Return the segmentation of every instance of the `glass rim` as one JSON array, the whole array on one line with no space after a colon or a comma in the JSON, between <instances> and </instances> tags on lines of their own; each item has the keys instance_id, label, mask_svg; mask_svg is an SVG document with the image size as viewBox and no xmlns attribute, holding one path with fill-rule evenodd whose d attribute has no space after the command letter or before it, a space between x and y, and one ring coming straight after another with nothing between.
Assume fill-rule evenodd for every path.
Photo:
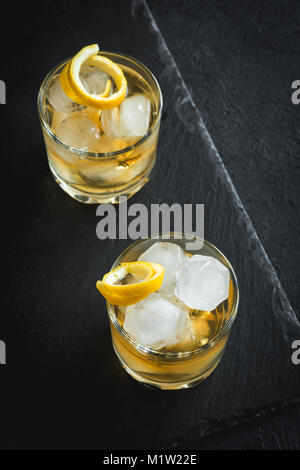
<instances>
[{"instance_id":1,"label":"glass rim","mask_svg":"<svg viewBox=\"0 0 300 470\"><path fill-rule=\"evenodd\" d=\"M206 344L187 351L178 352L169 352L161 351L141 345L130 336L119 323L114 312L115 306L106 301L108 314L110 319L117 330L125 340L131 344L135 349L146 354L162 358L169 358L171 359L188 357L206 352L221 341L221 340L230 330L236 317L239 303L239 291L238 284L235 272L231 264L224 254L210 242L197 236L184 233L171 232L167 234L160 234L154 237L150 237L146 239L140 239L130 244L117 258L111 268L111 270L119 265L122 259L131 249L148 240L157 239L163 239L172 236L174 240L183 239L197 239L217 253L225 260L232 276L234 287L234 295L233 303L228 320L222 326L216 335ZM181 235L181 238L175 238L177 237Z\"/></svg>"},{"instance_id":2,"label":"glass rim","mask_svg":"<svg viewBox=\"0 0 300 470\"><path fill-rule=\"evenodd\" d=\"M141 145L150 138L160 123L163 105L163 98L159 83L154 75L147 66L138 60L126 54L109 51L101 51L101 54L124 58L137 64L140 68L145 70L153 80L158 91L159 98L157 116L149 129L145 135L141 137L138 141L131 145L116 151L103 153L99 152L89 152L81 150L66 144L62 141L56 135L51 129L45 117L43 109L43 102L44 92L56 71L68 62L71 58L65 59L51 69L43 80L38 93L37 102L39 115L41 123L46 132L55 140L54 141L80 158L91 159L95 159L99 158L108 160L113 159Z\"/></svg>"}]
</instances>

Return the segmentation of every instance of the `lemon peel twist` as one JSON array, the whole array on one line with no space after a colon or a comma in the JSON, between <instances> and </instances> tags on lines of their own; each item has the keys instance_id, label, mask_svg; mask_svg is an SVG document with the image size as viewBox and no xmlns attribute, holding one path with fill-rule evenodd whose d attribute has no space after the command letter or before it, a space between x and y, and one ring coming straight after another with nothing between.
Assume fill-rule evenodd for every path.
<instances>
[{"instance_id":1,"label":"lemon peel twist","mask_svg":"<svg viewBox=\"0 0 300 470\"><path fill-rule=\"evenodd\" d=\"M98 55L99 47L96 43L83 48L66 64L61 73L60 80L63 90L68 97L79 104L92 107L98 109L107 109L116 107L122 102L125 97L127 86L127 81L122 70L119 65L104 56ZM116 86L116 91L110 95L112 84L111 79L107 80L106 86L102 94L92 94L87 91L80 79L80 70L83 64L93 66L97 68L111 76Z\"/></svg>"}]
</instances>

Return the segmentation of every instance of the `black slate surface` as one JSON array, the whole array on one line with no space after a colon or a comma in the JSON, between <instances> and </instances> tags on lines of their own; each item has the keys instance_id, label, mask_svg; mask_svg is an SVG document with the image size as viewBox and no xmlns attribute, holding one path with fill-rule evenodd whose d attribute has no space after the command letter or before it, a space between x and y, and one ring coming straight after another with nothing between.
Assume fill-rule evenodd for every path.
<instances>
[{"instance_id":1,"label":"black slate surface","mask_svg":"<svg viewBox=\"0 0 300 470\"><path fill-rule=\"evenodd\" d=\"M143 2L118 2L118 16L109 2L86 1L84 10L79 2L42 3L38 16L22 17L22 27L13 31L23 41L22 53L8 57L3 78L8 85L7 105L0 110L6 125L2 143L9 173L14 175L14 196L6 218L10 228L10 283L7 293L7 307L1 321L1 334L8 347L8 365L0 369L0 376L4 407L1 447L18 448L81 448L118 449L163 448L196 446L227 447L240 444L235 436L229 443L223 431L236 427L245 431L245 423L285 408L289 410L299 400L300 382L299 369L291 363L291 341L300 337L299 322L244 206L202 120L202 111L193 98L181 72L159 30L151 9ZM128 241L99 241L96 236L96 206L83 206L65 195L51 179L39 126L35 101L41 81L51 67L83 46L97 41L103 49L120 50L142 60L154 73L160 82L164 97L164 108L157 163L151 181L128 203L205 203L205 237L221 249L233 264L238 277L241 296L239 313L222 363L210 378L197 388L188 391L168 392L151 391L139 385L122 371L112 351L105 304L95 289L95 280L110 268L113 260L127 245ZM164 14L156 13L162 23ZM154 1L154 10L161 7ZM175 18L179 7L174 5Z\"/></svg>"},{"instance_id":2,"label":"black slate surface","mask_svg":"<svg viewBox=\"0 0 300 470\"><path fill-rule=\"evenodd\" d=\"M186 2L178 0L151 0L151 10L176 62L211 135L220 153L240 197L272 262L296 313L300 319L300 303L299 283L295 281L299 273L300 249L298 206L300 202L299 183L300 122L299 107L291 103L291 83L299 77L300 59L300 3L293 0L266 1L256 0L247 1L193 0Z\"/></svg>"}]
</instances>

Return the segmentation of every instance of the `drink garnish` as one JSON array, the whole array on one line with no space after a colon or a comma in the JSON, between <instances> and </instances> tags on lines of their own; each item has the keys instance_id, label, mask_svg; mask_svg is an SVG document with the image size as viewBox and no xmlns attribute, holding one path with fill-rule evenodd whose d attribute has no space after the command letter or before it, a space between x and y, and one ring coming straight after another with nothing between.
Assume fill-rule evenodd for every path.
<instances>
[{"instance_id":1,"label":"drink garnish","mask_svg":"<svg viewBox=\"0 0 300 470\"><path fill-rule=\"evenodd\" d=\"M161 287L164 274L164 268L160 265L156 263L137 261L133 262L123 263L111 271L104 275L102 281L97 281L96 286L99 291L106 299L110 303L115 305L124 306L132 305L144 299ZM121 284L122 280L129 274L134 278L132 283L128 284Z\"/></svg>"},{"instance_id":2,"label":"drink garnish","mask_svg":"<svg viewBox=\"0 0 300 470\"><path fill-rule=\"evenodd\" d=\"M107 109L116 107L124 100L127 87L127 81L120 66L111 60L99 54L99 47L96 43L82 48L64 67L60 76L61 85L66 95L71 99L79 104L99 109ZM104 92L100 95L89 93L81 81L80 76L80 69L83 64L96 67L111 76L116 86L116 91L110 95L112 84L111 79L107 80Z\"/></svg>"}]
</instances>

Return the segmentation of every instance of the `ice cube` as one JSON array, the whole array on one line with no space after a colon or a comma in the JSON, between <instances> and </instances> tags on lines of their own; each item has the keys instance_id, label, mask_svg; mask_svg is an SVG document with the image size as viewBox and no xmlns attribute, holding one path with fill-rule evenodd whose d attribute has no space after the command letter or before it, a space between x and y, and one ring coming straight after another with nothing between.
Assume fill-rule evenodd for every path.
<instances>
[{"instance_id":1,"label":"ice cube","mask_svg":"<svg viewBox=\"0 0 300 470\"><path fill-rule=\"evenodd\" d=\"M80 168L80 176L88 183L97 185L99 183L103 187L115 184L115 180L121 176L120 174L118 162L114 160L105 160L99 159L99 161L89 161L85 166Z\"/></svg>"},{"instance_id":2,"label":"ice cube","mask_svg":"<svg viewBox=\"0 0 300 470\"><path fill-rule=\"evenodd\" d=\"M119 107L117 107L110 109L102 110L101 115L101 122L104 132L108 138L112 139L122 137L120 131L119 120L119 116L120 112Z\"/></svg>"},{"instance_id":3,"label":"ice cube","mask_svg":"<svg viewBox=\"0 0 300 470\"><path fill-rule=\"evenodd\" d=\"M175 293L187 306L193 309L209 311L213 310L223 301L227 299L229 287L229 270L220 262L216 259L212 257L200 255L195 255L191 257L186 257L181 271L178 275L176 284Z\"/></svg>"},{"instance_id":4,"label":"ice cube","mask_svg":"<svg viewBox=\"0 0 300 470\"><path fill-rule=\"evenodd\" d=\"M168 242L156 242L147 250L139 256L139 261L155 262L161 265L165 268L163 283L160 290L165 292L169 294L173 294L175 289L176 281L176 277L178 272L183 264L185 256L183 251L180 246L174 243Z\"/></svg>"},{"instance_id":5,"label":"ice cube","mask_svg":"<svg viewBox=\"0 0 300 470\"><path fill-rule=\"evenodd\" d=\"M109 75L105 73L97 68L92 66L83 66L80 71L80 77L81 81L87 90L91 94L102 94L105 89L106 84L108 79L109 79Z\"/></svg>"},{"instance_id":6,"label":"ice cube","mask_svg":"<svg viewBox=\"0 0 300 470\"><path fill-rule=\"evenodd\" d=\"M101 124L106 135L111 138L132 137L139 137L144 136L147 132L149 127L150 121L151 105L150 100L143 95L138 94L125 99L124 100L119 107L118 107L102 111L101 118Z\"/></svg>"},{"instance_id":7,"label":"ice cube","mask_svg":"<svg viewBox=\"0 0 300 470\"><path fill-rule=\"evenodd\" d=\"M99 139L99 129L95 123L90 120L86 114L82 111L83 112L75 112L70 115L65 117L62 121L60 121L54 130L55 133L60 140L66 144L77 149L83 150L87 150L89 145L94 141Z\"/></svg>"},{"instance_id":8,"label":"ice cube","mask_svg":"<svg viewBox=\"0 0 300 470\"><path fill-rule=\"evenodd\" d=\"M163 347L174 345L186 337L186 331L189 326L189 318L186 312L179 309L173 304L156 292L151 294L145 299L137 303L126 308L124 324L124 329L140 344L144 346L159 349Z\"/></svg>"},{"instance_id":9,"label":"ice cube","mask_svg":"<svg viewBox=\"0 0 300 470\"><path fill-rule=\"evenodd\" d=\"M76 106L76 105L72 100L67 97L62 88L60 82L59 76L58 75L53 78L50 84L47 91L47 98L50 104L54 110L61 112L59 113L64 113L68 114L72 112Z\"/></svg>"},{"instance_id":10,"label":"ice cube","mask_svg":"<svg viewBox=\"0 0 300 470\"><path fill-rule=\"evenodd\" d=\"M120 107L120 131L123 137L131 137L129 136L139 137L144 136L147 132L149 127L150 119L151 108L151 104L149 99L142 95L134 95L129 98L125 99L122 103Z\"/></svg>"},{"instance_id":11,"label":"ice cube","mask_svg":"<svg viewBox=\"0 0 300 470\"><path fill-rule=\"evenodd\" d=\"M132 139L126 138L120 138L110 139L106 134L102 134L98 140L93 142L89 147L89 152L102 153L107 153L119 151L131 145L132 145ZM122 163L122 155L117 159ZM124 161L126 161L126 154ZM128 160L131 161L132 159Z\"/></svg>"}]
</instances>

